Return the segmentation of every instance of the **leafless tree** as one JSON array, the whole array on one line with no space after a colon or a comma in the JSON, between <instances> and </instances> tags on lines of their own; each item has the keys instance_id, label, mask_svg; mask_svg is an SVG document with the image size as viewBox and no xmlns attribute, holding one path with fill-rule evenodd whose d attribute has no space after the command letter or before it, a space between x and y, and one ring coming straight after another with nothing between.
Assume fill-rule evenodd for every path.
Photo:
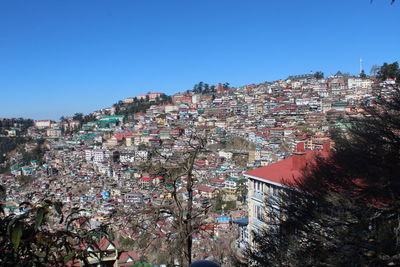
<instances>
[{"instance_id":1,"label":"leafless tree","mask_svg":"<svg viewBox=\"0 0 400 267\"><path fill-rule=\"evenodd\" d=\"M185 150L172 156L164 156L156 150L151 151L154 156L152 160L141 167L152 177L163 176L164 183L156 187L162 192L163 198L157 200L157 203L150 203L137 211L126 211L133 229L138 233L142 249L162 251L168 256L167 262L172 265L177 262L182 266L188 266L192 261L193 235L202 231L201 227L205 222L209 208L211 207L211 201L204 205L194 202L194 191L198 184L200 179L195 167L196 161L210 152L207 149L207 137L193 134L186 140L178 140L184 144Z\"/></svg>"}]
</instances>

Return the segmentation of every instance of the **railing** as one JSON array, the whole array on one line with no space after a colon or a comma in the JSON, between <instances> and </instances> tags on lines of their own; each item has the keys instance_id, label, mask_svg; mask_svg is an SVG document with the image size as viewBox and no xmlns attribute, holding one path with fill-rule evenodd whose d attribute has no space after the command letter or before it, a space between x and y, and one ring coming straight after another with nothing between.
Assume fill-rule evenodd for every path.
<instances>
[{"instance_id":1,"label":"railing","mask_svg":"<svg viewBox=\"0 0 400 267\"><path fill-rule=\"evenodd\" d=\"M252 196L252 197L262 201L264 200L264 193L262 192L257 191L253 191Z\"/></svg>"},{"instance_id":2,"label":"railing","mask_svg":"<svg viewBox=\"0 0 400 267\"><path fill-rule=\"evenodd\" d=\"M256 218L253 219L253 223L256 227L261 228L263 228L265 226L265 222L262 221Z\"/></svg>"},{"instance_id":3,"label":"railing","mask_svg":"<svg viewBox=\"0 0 400 267\"><path fill-rule=\"evenodd\" d=\"M280 202L280 198L278 196L268 195L267 200L269 204L275 206L279 206Z\"/></svg>"}]
</instances>

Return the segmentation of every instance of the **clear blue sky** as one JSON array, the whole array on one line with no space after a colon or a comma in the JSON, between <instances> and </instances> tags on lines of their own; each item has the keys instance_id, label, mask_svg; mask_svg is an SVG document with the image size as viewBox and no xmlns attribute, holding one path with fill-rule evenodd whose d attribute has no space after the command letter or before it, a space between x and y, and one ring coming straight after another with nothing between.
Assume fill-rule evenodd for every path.
<instances>
[{"instance_id":1,"label":"clear blue sky","mask_svg":"<svg viewBox=\"0 0 400 267\"><path fill-rule=\"evenodd\" d=\"M28 117L36 119L58 119L62 115L71 115L77 112L86 113L109 106L123 98L151 91L158 91L170 94L193 88L194 83L201 81L210 83L227 82L236 86L285 78L289 75L319 70L330 75L338 70L358 74L359 58L363 57L367 74L372 65L399 60L400 34L400 1L390 6L390 0L375 0L371 5L370 0L174 0L0 0L0 117Z\"/></svg>"}]
</instances>

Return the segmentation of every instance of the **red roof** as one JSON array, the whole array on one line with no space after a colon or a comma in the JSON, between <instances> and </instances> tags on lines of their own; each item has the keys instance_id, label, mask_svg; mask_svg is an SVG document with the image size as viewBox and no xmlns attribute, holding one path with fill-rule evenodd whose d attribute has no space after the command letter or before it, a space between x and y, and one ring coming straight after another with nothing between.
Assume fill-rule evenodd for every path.
<instances>
[{"instance_id":1,"label":"red roof","mask_svg":"<svg viewBox=\"0 0 400 267\"><path fill-rule=\"evenodd\" d=\"M200 229L205 230L213 230L214 229L214 225L202 225L201 224Z\"/></svg>"},{"instance_id":2,"label":"red roof","mask_svg":"<svg viewBox=\"0 0 400 267\"><path fill-rule=\"evenodd\" d=\"M122 252L119 257L119 262L122 263L126 263L128 259L128 257L131 257L133 261L134 259L135 261L139 260L139 255L138 253L133 251L128 251L130 252Z\"/></svg>"},{"instance_id":3,"label":"red roof","mask_svg":"<svg viewBox=\"0 0 400 267\"><path fill-rule=\"evenodd\" d=\"M217 183L223 183L224 181L224 180L216 178L214 178L209 180L212 182Z\"/></svg>"},{"instance_id":4,"label":"red roof","mask_svg":"<svg viewBox=\"0 0 400 267\"><path fill-rule=\"evenodd\" d=\"M254 177L262 179L268 181L281 184L285 181L288 182L293 182L295 178L299 178L301 175L301 168L295 168L293 164L297 165L294 158L298 156L305 157L305 163L309 164L313 162L316 156L327 157L330 153L323 151L306 151L304 155L296 155L266 166L246 172L245 175Z\"/></svg>"},{"instance_id":5,"label":"red roof","mask_svg":"<svg viewBox=\"0 0 400 267\"><path fill-rule=\"evenodd\" d=\"M147 177L143 177L139 180L144 181L150 181L154 178Z\"/></svg>"},{"instance_id":6,"label":"red roof","mask_svg":"<svg viewBox=\"0 0 400 267\"><path fill-rule=\"evenodd\" d=\"M207 186L198 186L197 189L198 191L205 192L214 192L215 190L214 188Z\"/></svg>"},{"instance_id":7,"label":"red roof","mask_svg":"<svg viewBox=\"0 0 400 267\"><path fill-rule=\"evenodd\" d=\"M102 251L107 249L111 243L112 243L115 248L119 248L120 246L120 244L116 241L109 241L107 238L103 237L100 241L98 245L98 246Z\"/></svg>"}]
</instances>

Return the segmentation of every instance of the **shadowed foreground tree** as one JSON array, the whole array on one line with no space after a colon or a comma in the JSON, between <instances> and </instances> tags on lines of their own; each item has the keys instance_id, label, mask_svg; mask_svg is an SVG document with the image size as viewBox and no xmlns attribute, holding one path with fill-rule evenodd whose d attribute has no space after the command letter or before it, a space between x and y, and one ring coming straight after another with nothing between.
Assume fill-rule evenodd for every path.
<instances>
[{"instance_id":1,"label":"shadowed foreground tree","mask_svg":"<svg viewBox=\"0 0 400 267\"><path fill-rule=\"evenodd\" d=\"M340 136L334 136L336 146L329 158L318 158L310 168L304 170L303 177L287 184L287 188L282 191L275 203L266 202L264 222L269 226L256 233L253 246L247 250L250 261L259 266L400 266L400 101L400 93L396 90L390 98L380 98L376 106L366 108L367 114L362 118L353 121L347 133Z\"/></svg>"},{"instance_id":2,"label":"shadowed foreground tree","mask_svg":"<svg viewBox=\"0 0 400 267\"><path fill-rule=\"evenodd\" d=\"M106 228L102 227L91 229L87 218L80 216L78 209L73 209L64 217L61 202L52 202L46 200L36 206L26 202L20 204L19 213L12 213L6 216L3 203L0 204L0 266L64 266L67 262L78 261L82 262L85 266L89 264L88 257L97 258L97 254L86 249L89 246L99 249L97 244L101 237L107 236ZM0 186L1 199L4 199L5 189Z\"/></svg>"}]
</instances>

